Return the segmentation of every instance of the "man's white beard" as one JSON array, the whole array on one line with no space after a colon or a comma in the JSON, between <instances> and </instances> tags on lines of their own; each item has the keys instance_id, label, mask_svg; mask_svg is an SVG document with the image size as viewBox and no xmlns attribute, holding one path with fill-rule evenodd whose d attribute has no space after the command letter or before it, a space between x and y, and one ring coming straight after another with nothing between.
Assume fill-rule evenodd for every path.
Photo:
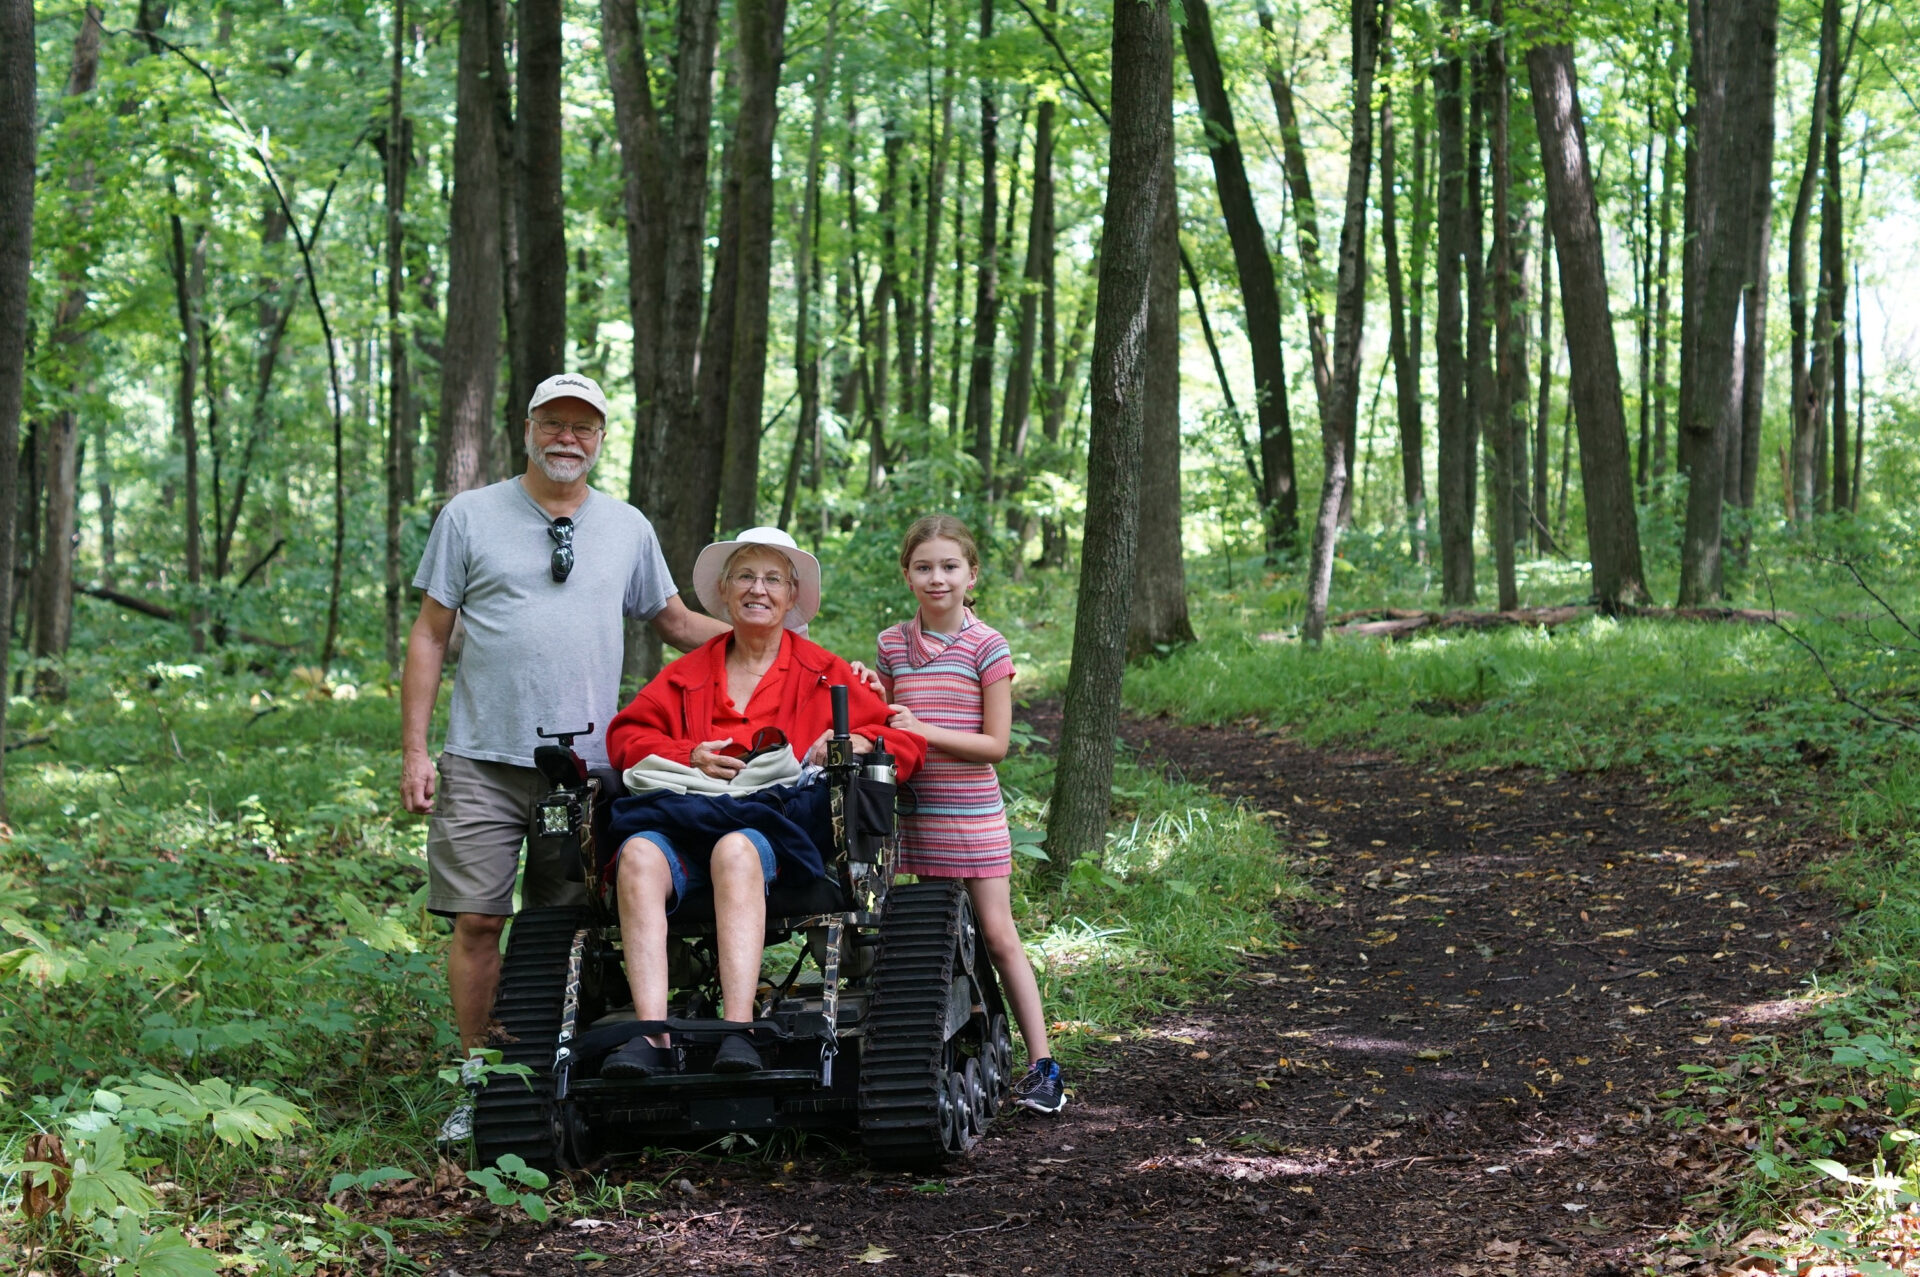
<instances>
[{"instance_id":1,"label":"man's white beard","mask_svg":"<svg viewBox=\"0 0 1920 1277\"><path fill-rule=\"evenodd\" d=\"M556 443L542 449L536 447L531 429L525 433L525 447L539 469L550 481L561 484L568 484L584 479L596 466L600 453L596 448L584 460L571 457L550 456L549 453L564 451L564 446Z\"/></svg>"}]
</instances>

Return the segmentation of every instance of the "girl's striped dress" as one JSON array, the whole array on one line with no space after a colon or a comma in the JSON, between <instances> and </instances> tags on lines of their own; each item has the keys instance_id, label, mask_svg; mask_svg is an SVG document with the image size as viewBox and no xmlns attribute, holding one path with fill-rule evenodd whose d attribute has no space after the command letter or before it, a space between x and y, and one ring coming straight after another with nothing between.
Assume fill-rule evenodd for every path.
<instances>
[{"instance_id":1,"label":"girl's striped dress","mask_svg":"<svg viewBox=\"0 0 1920 1277\"><path fill-rule=\"evenodd\" d=\"M926 877L959 878L1007 876L1011 871L1011 843L1000 788L992 764L963 761L930 746L925 763L909 783L914 808L901 816L901 871ZM885 630L878 638L878 670L892 684L893 698L929 725L976 734L982 730L984 686L1015 676L1009 646L1002 635L980 621L968 610L960 633L950 636L922 632L918 617Z\"/></svg>"}]
</instances>

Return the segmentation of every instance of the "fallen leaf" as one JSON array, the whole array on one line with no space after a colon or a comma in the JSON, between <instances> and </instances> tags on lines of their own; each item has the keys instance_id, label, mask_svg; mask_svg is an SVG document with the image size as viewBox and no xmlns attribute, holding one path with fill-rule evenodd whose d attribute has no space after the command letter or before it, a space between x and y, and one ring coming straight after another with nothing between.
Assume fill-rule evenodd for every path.
<instances>
[{"instance_id":1,"label":"fallen leaf","mask_svg":"<svg viewBox=\"0 0 1920 1277\"><path fill-rule=\"evenodd\" d=\"M854 1262L865 1264L876 1264L883 1263L896 1257L893 1253L876 1244L870 1244L866 1250L853 1257Z\"/></svg>"}]
</instances>

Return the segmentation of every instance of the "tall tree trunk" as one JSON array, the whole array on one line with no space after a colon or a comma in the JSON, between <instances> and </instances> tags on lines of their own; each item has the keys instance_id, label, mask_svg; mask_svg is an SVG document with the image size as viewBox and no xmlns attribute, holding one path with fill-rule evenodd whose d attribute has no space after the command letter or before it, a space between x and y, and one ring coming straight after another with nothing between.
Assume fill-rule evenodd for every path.
<instances>
[{"instance_id":1,"label":"tall tree trunk","mask_svg":"<svg viewBox=\"0 0 1920 1277\"><path fill-rule=\"evenodd\" d=\"M1330 371L1322 293L1325 284L1317 214L1290 76L1294 68L1278 66L1278 36L1271 13L1262 2L1257 8L1260 24L1272 43L1267 64L1267 78L1282 137L1284 174L1293 204L1297 241L1303 276L1302 301L1307 323L1318 414L1323 421L1329 414Z\"/></svg>"},{"instance_id":2,"label":"tall tree trunk","mask_svg":"<svg viewBox=\"0 0 1920 1277\"><path fill-rule=\"evenodd\" d=\"M1752 265L1742 299L1743 371L1738 434L1729 451L1729 472L1724 499L1749 513L1755 500L1765 404L1768 297L1770 280L1772 135L1770 131L1755 162L1761 170L1753 179L1769 205L1754 234ZM1740 562L1745 565L1751 542L1750 521L1743 528L1737 551Z\"/></svg>"},{"instance_id":3,"label":"tall tree trunk","mask_svg":"<svg viewBox=\"0 0 1920 1277\"><path fill-rule=\"evenodd\" d=\"M1815 450L1824 410L1825 388L1815 377L1810 365L1807 263L1807 237L1825 137L1830 84L1837 78L1840 0L1823 0L1817 71L1811 101L1807 144L1788 231L1788 286L1792 412L1790 509L1796 519L1811 519L1815 504Z\"/></svg>"},{"instance_id":4,"label":"tall tree trunk","mask_svg":"<svg viewBox=\"0 0 1920 1277\"><path fill-rule=\"evenodd\" d=\"M1635 246L1637 307L1636 337L1637 341L1636 361L1639 394L1638 415L1638 440L1635 466L1639 500L1645 504L1649 496L1651 454L1652 364L1652 301L1655 243L1655 193L1654 170L1658 117L1658 88L1649 90L1644 171L1640 194L1641 230Z\"/></svg>"},{"instance_id":5,"label":"tall tree trunk","mask_svg":"<svg viewBox=\"0 0 1920 1277\"><path fill-rule=\"evenodd\" d=\"M733 531L755 523L759 476L759 451L767 358L773 210L773 139L778 107L777 93L784 50L785 0L743 0L735 6L741 87L736 139L740 210L733 355L727 407L721 506L723 527Z\"/></svg>"},{"instance_id":6,"label":"tall tree trunk","mask_svg":"<svg viewBox=\"0 0 1920 1277\"><path fill-rule=\"evenodd\" d=\"M37 436L46 502L43 513L45 553L38 559L32 596L31 649L36 657L57 659L65 654L71 637L74 549L77 524L78 462L81 445L78 414L73 405L86 383L86 273L95 246L83 241L68 244L60 254L60 277L65 289L55 314L51 342L66 383L66 400L43 424ZM87 4L75 42L64 96L71 101L91 94L97 81L102 30L100 10ZM91 160L83 160L70 171L66 197L69 212L76 229L92 225L94 172ZM35 678L36 692L47 699L64 699L67 687L59 669L42 665Z\"/></svg>"},{"instance_id":7,"label":"tall tree trunk","mask_svg":"<svg viewBox=\"0 0 1920 1277\"><path fill-rule=\"evenodd\" d=\"M1303 639L1316 644L1323 638L1330 591L1334 556L1353 467L1350 444L1357 434L1357 404L1367 262L1365 231L1368 186L1372 169L1373 83L1387 12L1376 12L1375 0L1353 0L1351 18L1352 90L1349 156L1344 214L1340 238L1329 403L1333 414L1321 423L1324 480L1310 557Z\"/></svg>"},{"instance_id":8,"label":"tall tree trunk","mask_svg":"<svg viewBox=\"0 0 1920 1277\"><path fill-rule=\"evenodd\" d=\"M1486 205L1484 152L1486 140L1486 75L1484 37L1478 37L1468 57L1468 80L1463 255L1465 268L1468 454L1467 477L1469 508L1476 508L1479 500L1474 488L1480 477L1494 395L1491 316L1487 294ZM1469 21L1477 25L1484 23L1485 0L1469 0ZM1487 537L1493 540L1494 484L1488 475Z\"/></svg>"},{"instance_id":9,"label":"tall tree trunk","mask_svg":"<svg viewBox=\"0 0 1920 1277\"><path fill-rule=\"evenodd\" d=\"M109 448L107 424L103 416L96 416L94 422L93 461L100 528L100 582L109 589L117 587L116 505ZM4 677L4 670L0 670L0 682Z\"/></svg>"},{"instance_id":10,"label":"tall tree trunk","mask_svg":"<svg viewBox=\"0 0 1920 1277\"><path fill-rule=\"evenodd\" d=\"M1464 62L1457 49L1461 23L1459 0L1444 0L1441 40L1446 56L1436 59L1432 72L1437 132L1437 166L1436 363L1439 521L1443 603L1458 607L1475 601L1473 530L1474 450L1467 400L1467 360L1463 337L1462 260L1466 246L1465 183Z\"/></svg>"},{"instance_id":11,"label":"tall tree trunk","mask_svg":"<svg viewBox=\"0 0 1920 1277\"><path fill-rule=\"evenodd\" d=\"M635 391L652 403L635 450L645 452L645 473L629 484L629 500L638 495L661 540L663 553L676 582L686 582L699 549L712 537L719 486L721 429L729 360L727 350L703 346L702 317L709 191L708 156L713 110L713 75L719 24L717 0L681 0L677 16L671 131L664 159L664 188L657 197L663 216L657 355L651 362L654 387ZM733 304L732 253L738 221L737 185L730 185L723 194L707 341L715 340L714 322L724 315L725 341L731 343ZM717 414L710 423L700 389L710 372L717 378Z\"/></svg>"},{"instance_id":12,"label":"tall tree trunk","mask_svg":"<svg viewBox=\"0 0 1920 1277\"><path fill-rule=\"evenodd\" d=\"M1255 410L1260 440L1260 465L1256 488L1270 557L1290 552L1297 544L1297 495L1278 291L1263 228L1254 202L1205 0L1188 0L1181 36L1205 131L1217 192L1235 260L1255 382Z\"/></svg>"},{"instance_id":13,"label":"tall tree trunk","mask_svg":"<svg viewBox=\"0 0 1920 1277\"><path fill-rule=\"evenodd\" d=\"M1188 613L1181 527L1180 346L1179 323L1180 265L1179 221L1172 145L1164 149L1156 201L1158 206L1144 343L1146 369L1142 391L1141 456L1153 458L1139 473L1139 525L1126 637L1127 659L1137 659L1195 639ZM1171 102L1172 57L1167 58L1167 98Z\"/></svg>"},{"instance_id":14,"label":"tall tree trunk","mask_svg":"<svg viewBox=\"0 0 1920 1277\"><path fill-rule=\"evenodd\" d=\"M1568 394L1576 409L1594 595L1604 609L1646 600L1612 317L1609 304L1598 211L1578 93L1572 45L1557 43L1534 45L1527 56L1561 282L1561 310L1567 337L1570 367Z\"/></svg>"},{"instance_id":15,"label":"tall tree trunk","mask_svg":"<svg viewBox=\"0 0 1920 1277\"><path fill-rule=\"evenodd\" d=\"M1113 75L1108 188L1103 223L1093 367L1093 424L1089 439L1088 500L1072 656L1046 841L1048 878L1062 880L1077 859L1102 847L1111 806L1114 734L1118 725L1128 611L1138 528L1145 343L1158 212L1156 195L1171 141L1172 22L1166 0L1116 5L1113 16Z\"/></svg>"},{"instance_id":16,"label":"tall tree trunk","mask_svg":"<svg viewBox=\"0 0 1920 1277\"><path fill-rule=\"evenodd\" d=\"M1383 86L1379 114L1381 235L1388 298L1389 348L1393 366L1402 468L1402 484L1409 552L1416 564L1425 560L1425 492L1423 468L1423 433L1419 370L1408 339L1405 285L1397 232L1397 193L1395 183L1395 133L1391 85Z\"/></svg>"},{"instance_id":17,"label":"tall tree trunk","mask_svg":"<svg viewBox=\"0 0 1920 1277\"><path fill-rule=\"evenodd\" d=\"M812 113L802 209L795 251L795 365L800 414L796 427L794 448L787 474L778 526L790 529L796 511L799 480L804 461L814 448L820 412L819 353L812 327L815 291L819 281L819 240L821 171L828 101L834 71L838 8L836 3L829 8L826 41L821 57L821 67L811 87ZM820 475L814 474L814 485L818 486Z\"/></svg>"},{"instance_id":18,"label":"tall tree trunk","mask_svg":"<svg viewBox=\"0 0 1920 1277\"><path fill-rule=\"evenodd\" d=\"M1489 18L1495 33L1486 49L1484 72L1488 129L1493 227L1492 279L1495 376L1487 422L1493 462L1493 526L1498 608L1504 612L1518 607L1515 573L1515 541L1518 530L1515 483L1520 468L1516 465L1517 397L1514 390L1521 374L1515 362L1520 354L1513 303L1517 266L1510 206L1509 83L1503 31L1504 0L1491 0Z\"/></svg>"},{"instance_id":19,"label":"tall tree trunk","mask_svg":"<svg viewBox=\"0 0 1920 1277\"><path fill-rule=\"evenodd\" d=\"M981 75L980 118L981 200L976 264L976 287L965 419L972 436L972 452L979 467L982 498L988 501L994 485L995 447L991 403L998 314L997 183L997 87L986 74ZM983 45L992 38L994 17L993 0L981 0L979 38ZM988 522L978 525L984 532Z\"/></svg>"},{"instance_id":20,"label":"tall tree trunk","mask_svg":"<svg viewBox=\"0 0 1920 1277\"><path fill-rule=\"evenodd\" d=\"M601 0L600 17L622 178L621 200L627 259L627 301L632 334L632 377L635 400L635 432L628 477L628 501L659 521L667 512L654 502L663 495L660 469L669 450L665 441L688 410L690 368L682 371L673 406L663 400L664 384L672 379L663 366L662 344L673 342L684 352L691 334L674 331L663 322L666 306L667 204L678 197L677 174L668 175L658 115L649 81L644 32L633 0ZM688 20L709 7L698 0L684 0L679 7L680 34L686 39ZM679 52L691 75L706 46L697 41ZM629 648L639 627L629 623ZM700 152L704 177L705 138Z\"/></svg>"},{"instance_id":21,"label":"tall tree trunk","mask_svg":"<svg viewBox=\"0 0 1920 1277\"><path fill-rule=\"evenodd\" d=\"M1554 247L1551 218L1543 211L1541 227L1539 316L1539 380L1534 428L1532 491L1530 506L1535 543L1544 548L1553 548L1553 537L1549 527L1548 472L1550 445L1550 406L1555 350L1552 331L1552 306Z\"/></svg>"},{"instance_id":22,"label":"tall tree trunk","mask_svg":"<svg viewBox=\"0 0 1920 1277\"><path fill-rule=\"evenodd\" d=\"M460 0L453 190L448 243L447 313L442 368L435 488L439 502L486 482L488 445L494 419L502 306L500 178L493 95L490 86L490 0Z\"/></svg>"},{"instance_id":23,"label":"tall tree trunk","mask_svg":"<svg viewBox=\"0 0 1920 1277\"><path fill-rule=\"evenodd\" d=\"M676 536L679 560L668 554L668 564L677 581L688 580L699 549L712 538L721 505L726 427L735 350L741 210L740 184L736 162L738 146L730 143L722 153L721 194L718 233L706 321L699 353L697 381L703 431L696 445L700 466L694 471L687 496L687 513L679 530L662 530L662 537Z\"/></svg>"},{"instance_id":24,"label":"tall tree trunk","mask_svg":"<svg viewBox=\"0 0 1920 1277\"><path fill-rule=\"evenodd\" d=\"M1660 207L1659 244L1655 274L1654 363L1654 419L1652 477L1657 481L1668 472L1668 375L1671 344L1671 253L1673 226L1673 194L1679 178L1675 170L1676 139L1674 118L1669 114L1663 142Z\"/></svg>"},{"instance_id":25,"label":"tall tree trunk","mask_svg":"<svg viewBox=\"0 0 1920 1277\"><path fill-rule=\"evenodd\" d=\"M407 32L405 0L395 0L388 117L384 136L387 330L388 346L388 412L385 463L386 488L384 589L386 654L391 674L397 677L402 659L402 608L404 585L401 539L401 513L410 496L403 488L403 458L408 449L409 395L408 343L402 320L402 283L405 271L404 207L411 146L411 127L404 113L404 81Z\"/></svg>"},{"instance_id":26,"label":"tall tree trunk","mask_svg":"<svg viewBox=\"0 0 1920 1277\"><path fill-rule=\"evenodd\" d=\"M522 207L512 81L506 56L514 41L514 28L508 0L494 0L489 9L488 85L493 106L496 161L501 190L499 200L502 290L505 337L507 408L489 442L491 475L495 478L522 472L526 465L523 422L533 383L526 380L520 287L521 275Z\"/></svg>"},{"instance_id":27,"label":"tall tree trunk","mask_svg":"<svg viewBox=\"0 0 1920 1277\"><path fill-rule=\"evenodd\" d=\"M534 384L565 370L567 326L567 278L569 266L565 236L562 106L563 41L561 0L516 0L517 36L516 194L520 211L519 275L515 378L524 384L508 405L509 434L519 438L524 431L511 428L522 419Z\"/></svg>"},{"instance_id":28,"label":"tall tree trunk","mask_svg":"<svg viewBox=\"0 0 1920 1277\"><path fill-rule=\"evenodd\" d=\"M200 448L195 409L201 347L198 312L200 292L196 284L203 280L206 243L204 228L196 231L191 249L182 219L177 213L169 217L171 235L169 259L173 277L177 321L180 329L175 400L175 432L183 460L181 484L184 496L183 544L187 582L192 599L189 605L189 636L191 651L204 652L205 638L199 592L203 583L199 481ZM37 608L45 605L40 596L47 578L43 567L35 591ZM41 564L63 552L44 543ZM50 502L57 477L44 474L43 481L48 485Z\"/></svg>"},{"instance_id":29,"label":"tall tree trunk","mask_svg":"<svg viewBox=\"0 0 1920 1277\"><path fill-rule=\"evenodd\" d=\"M1741 406L1740 352L1734 340L1742 296L1752 280L1757 253L1754 244L1770 211L1770 193L1762 163L1771 140L1778 0L1689 0L1689 28L1693 54L1688 69L1695 99L1691 118L1682 352L1681 441L1688 480L1688 502L1681 557L1680 604L1697 606L1721 597L1723 470L1729 447L1737 445Z\"/></svg>"},{"instance_id":30,"label":"tall tree trunk","mask_svg":"<svg viewBox=\"0 0 1920 1277\"><path fill-rule=\"evenodd\" d=\"M16 481L30 311L29 305L37 128L34 0L0 0L0 625L12 614ZM0 642L0 693L7 688L8 643ZM0 752L0 820L5 820L4 754ZM0 734L4 734L7 698L0 694Z\"/></svg>"},{"instance_id":31,"label":"tall tree trunk","mask_svg":"<svg viewBox=\"0 0 1920 1277\"><path fill-rule=\"evenodd\" d=\"M1025 455L1033 399L1034 363L1039 337L1039 314L1048 259L1053 254L1053 214L1052 161L1054 101L1042 101L1037 113L1033 179L1033 198L1029 216L1025 259L1022 274L1015 347L1009 367L1001 421L1002 448L1018 470L1018 459Z\"/></svg>"},{"instance_id":32,"label":"tall tree trunk","mask_svg":"<svg viewBox=\"0 0 1920 1277\"><path fill-rule=\"evenodd\" d=\"M1837 513L1851 508L1846 364L1847 286L1845 259L1845 215L1841 153L1842 107L1840 90L1846 63L1840 62L1829 79L1824 145L1825 160L1821 214L1822 278L1824 282L1825 329L1831 347L1827 362L1830 389L1828 395L1831 436L1832 497L1829 508Z\"/></svg>"},{"instance_id":33,"label":"tall tree trunk","mask_svg":"<svg viewBox=\"0 0 1920 1277\"><path fill-rule=\"evenodd\" d=\"M935 292L940 254L939 248L947 166L952 148L952 118L955 77L952 34L950 30L940 93L939 122L936 139L930 104L929 143L933 151L927 189L926 221L919 287L920 354L918 364L919 383L913 411L923 423L931 424L934 371ZM929 62L929 99L932 95L931 66Z\"/></svg>"}]
</instances>

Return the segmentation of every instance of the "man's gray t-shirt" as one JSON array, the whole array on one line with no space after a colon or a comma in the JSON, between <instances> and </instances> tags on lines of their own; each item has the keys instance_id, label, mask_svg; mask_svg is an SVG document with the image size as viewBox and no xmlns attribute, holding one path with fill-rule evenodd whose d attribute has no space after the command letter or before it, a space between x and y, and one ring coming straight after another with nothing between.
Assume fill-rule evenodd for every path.
<instances>
[{"instance_id":1,"label":"man's gray t-shirt","mask_svg":"<svg viewBox=\"0 0 1920 1277\"><path fill-rule=\"evenodd\" d=\"M593 489L573 516L575 565L564 583L551 578L552 520L516 477L454 496L435 522L412 585L463 616L466 632L453 689L444 751L478 760L532 767L537 727L551 732L594 727L593 734L575 739L574 748L591 767L607 765L604 731L617 710L623 655L623 615L650 621L676 592L651 523L634 507Z\"/></svg>"}]
</instances>

